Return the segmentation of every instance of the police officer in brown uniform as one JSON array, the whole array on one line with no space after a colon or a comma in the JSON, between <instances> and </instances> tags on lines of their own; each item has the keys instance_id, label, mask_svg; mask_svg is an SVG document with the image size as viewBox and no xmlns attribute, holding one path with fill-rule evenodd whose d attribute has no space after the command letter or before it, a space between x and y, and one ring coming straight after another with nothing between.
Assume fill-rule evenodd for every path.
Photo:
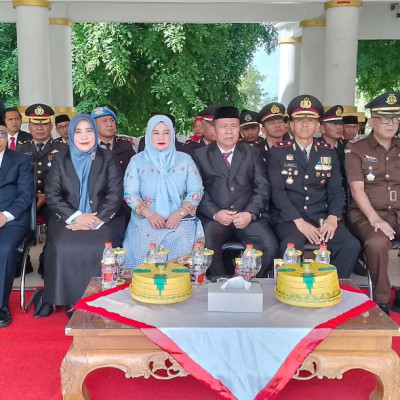
<instances>
[{"instance_id":1,"label":"police officer in brown uniform","mask_svg":"<svg viewBox=\"0 0 400 400\"><path fill-rule=\"evenodd\" d=\"M371 117L369 121L372 128L371 134L365 138L354 143L348 143L345 158L345 168L353 199L349 216L350 230L363 241L367 264L372 279L374 299L382 310L389 314L390 284L387 270L388 266L389 251L391 247L391 241L396 237L400 237L400 139L395 136L399 126L400 108L400 92L395 92L381 94L364 107L371 109Z\"/></svg>"},{"instance_id":2,"label":"police officer in brown uniform","mask_svg":"<svg viewBox=\"0 0 400 400\"><path fill-rule=\"evenodd\" d=\"M279 255L283 256L288 242L294 243L297 248L302 250L307 241L315 244L319 244L325 241L332 254L332 264L336 266L340 278L349 278L357 259L360 249L360 245L358 241L346 228L341 220L343 205L343 194L339 164L336 152L328 143L312 137L319 126L318 119L323 112L323 107L319 100L310 95L302 95L293 99L288 106L288 113L291 118L291 129L295 139L279 142L268 152L268 174L270 182L272 195L271 222L280 242Z\"/></svg>"}]
</instances>

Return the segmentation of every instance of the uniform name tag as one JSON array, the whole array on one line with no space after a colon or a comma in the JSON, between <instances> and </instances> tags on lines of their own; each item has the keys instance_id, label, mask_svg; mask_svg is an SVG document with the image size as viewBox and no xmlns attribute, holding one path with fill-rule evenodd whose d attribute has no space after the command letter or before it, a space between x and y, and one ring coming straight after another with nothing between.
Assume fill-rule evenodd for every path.
<instances>
[{"instance_id":1,"label":"uniform name tag","mask_svg":"<svg viewBox=\"0 0 400 400\"><path fill-rule=\"evenodd\" d=\"M290 163L288 162L284 162L284 167L287 168L297 168L298 166L299 165L295 162Z\"/></svg>"},{"instance_id":2,"label":"uniform name tag","mask_svg":"<svg viewBox=\"0 0 400 400\"><path fill-rule=\"evenodd\" d=\"M389 192L389 195L390 201L397 201L397 191L393 190Z\"/></svg>"},{"instance_id":3,"label":"uniform name tag","mask_svg":"<svg viewBox=\"0 0 400 400\"><path fill-rule=\"evenodd\" d=\"M377 158L373 156L365 155L365 158L362 160L365 162L373 163L377 163L378 161L378 159Z\"/></svg>"}]
</instances>

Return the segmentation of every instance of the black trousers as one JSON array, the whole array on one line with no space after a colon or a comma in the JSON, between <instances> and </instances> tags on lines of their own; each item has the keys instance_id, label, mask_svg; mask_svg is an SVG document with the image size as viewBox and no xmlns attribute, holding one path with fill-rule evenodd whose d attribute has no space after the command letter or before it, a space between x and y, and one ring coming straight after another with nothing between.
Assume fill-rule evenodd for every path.
<instances>
[{"instance_id":1,"label":"black trousers","mask_svg":"<svg viewBox=\"0 0 400 400\"><path fill-rule=\"evenodd\" d=\"M8 306L9 297L12 287L17 264L18 254L17 248L27 229L22 227L13 225L7 226L7 224L0 229L0 307Z\"/></svg>"},{"instance_id":2,"label":"black trousers","mask_svg":"<svg viewBox=\"0 0 400 400\"><path fill-rule=\"evenodd\" d=\"M347 229L342 222L338 222L338 226L333 238L327 242L328 248L331 252L331 264L337 267L338 274L340 279L349 279L359 254L361 247L359 242ZM299 231L293 221L288 221L274 225L274 229L279 239L279 257L283 258L283 255L287 247L287 243L294 243L296 249L302 250L307 241L306 237ZM311 220L307 222L314 224Z\"/></svg>"},{"instance_id":3,"label":"black trousers","mask_svg":"<svg viewBox=\"0 0 400 400\"><path fill-rule=\"evenodd\" d=\"M261 219L251 222L245 229L238 229L232 224L228 226L221 225L217 221L208 219L202 219L202 222L205 234L205 243L206 247L214 251L214 255L208 274L212 276L225 276L230 274L223 261L223 255L222 246L230 240L236 239L244 245L251 243L254 245L254 248L263 252L262 261L262 267L260 271L257 275L259 277L265 277L273 265L273 260L276 256L278 251L278 244L276 236L266 220Z\"/></svg>"}]
</instances>

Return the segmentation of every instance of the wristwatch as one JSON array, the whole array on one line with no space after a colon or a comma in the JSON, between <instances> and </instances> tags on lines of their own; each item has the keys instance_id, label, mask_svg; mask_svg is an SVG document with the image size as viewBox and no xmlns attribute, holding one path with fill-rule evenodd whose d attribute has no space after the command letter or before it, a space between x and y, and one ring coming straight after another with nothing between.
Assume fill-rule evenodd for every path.
<instances>
[{"instance_id":1,"label":"wristwatch","mask_svg":"<svg viewBox=\"0 0 400 400\"><path fill-rule=\"evenodd\" d=\"M183 218L185 215L185 213L183 211L179 211L179 215Z\"/></svg>"},{"instance_id":2,"label":"wristwatch","mask_svg":"<svg viewBox=\"0 0 400 400\"><path fill-rule=\"evenodd\" d=\"M251 219L251 221L253 221L257 220L257 215L255 213L251 213L250 211Z\"/></svg>"}]
</instances>

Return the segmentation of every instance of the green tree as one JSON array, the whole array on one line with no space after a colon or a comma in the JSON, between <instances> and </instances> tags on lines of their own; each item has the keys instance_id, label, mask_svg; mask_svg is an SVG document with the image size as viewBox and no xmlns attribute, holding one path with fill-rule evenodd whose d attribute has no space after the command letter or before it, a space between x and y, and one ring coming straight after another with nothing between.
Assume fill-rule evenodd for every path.
<instances>
[{"instance_id":1,"label":"green tree","mask_svg":"<svg viewBox=\"0 0 400 400\"><path fill-rule=\"evenodd\" d=\"M254 65L250 65L245 72L240 78L239 91L247 99L244 105L244 108L255 111L259 110L265 105L268 94L262 88L260 83L267 77L261 74Z\"/></svg>"},{"instance_id":2,"label":"green tree","mask_svg":"<svg viewBox=\"0 0 400 400\"><path fill-rule=\"evenodd\" d=\"M400 90L400 40L364 40L358 42L357 82L357 90L359 94L363 94L365 98L370 99L386 91Z\"/></svg>"},{"instance_id":3,"label":"green tree","mask_svg":"<svg viewBox=\"0 0 400 400\"><path fill-rule=\"evenodd\" d=\"M151 112L172 113L177 119L179 132L189 131L194 117L206 105L214 103L236 104L240 109L246 103L246 97L238 91L240 78L252 59L252 55L257 47L262 46L269 53L273 50L276 44L277 33L272 26L256 24L215 24L211 25L181 24L78 24L74 25L73 58L75 103L79 111L86 111L101 103L109 103L115 105L121 114L119 129L120 133L141 134Z\"/></svg>"},{"instance_id":4,"label":"green tree","mask_svg":"<svg viewBox=\"0 0 400 400\"><path fill-rule=\"evenodd\" d=\"M19 106L18 72L17 40L16 28L16 24L6 23L0 25L0 100L2 100L6 106Z\"/></svg>"}]
</instances>

